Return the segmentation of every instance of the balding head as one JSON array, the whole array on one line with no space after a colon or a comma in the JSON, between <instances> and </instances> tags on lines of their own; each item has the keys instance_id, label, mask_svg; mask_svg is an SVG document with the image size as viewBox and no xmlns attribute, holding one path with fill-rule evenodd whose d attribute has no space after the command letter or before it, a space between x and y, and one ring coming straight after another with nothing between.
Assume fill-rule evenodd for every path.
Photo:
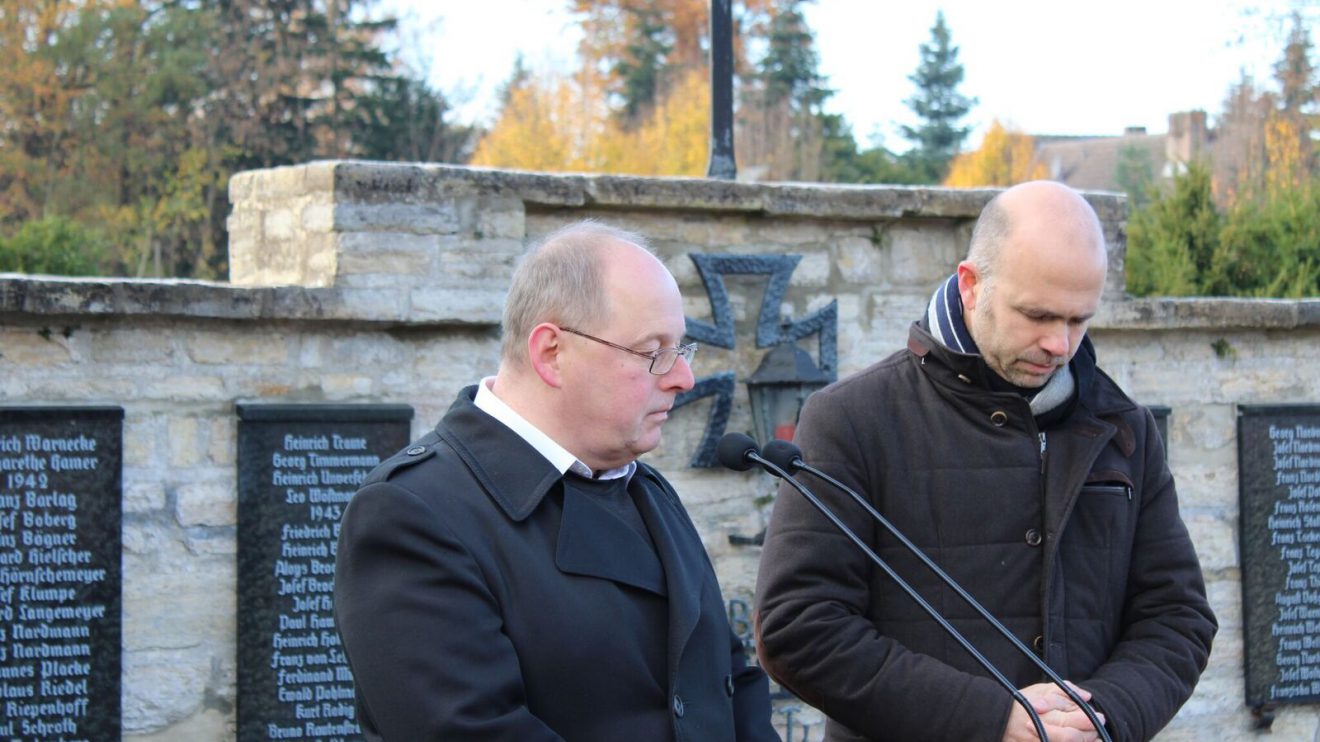
<instances>
[{"instance_id":1,"label":"balding head","mask_svg":"<svg viewBox=\"0 0 1320 742\"><path fill-rule=\"evenodd\" d=\"M1109 264L1102 229L1094 210L1075 190L1051 181L1034 181L1010 188L992 199L976 224L968 257L957 269L966 325L987 365L1007 381L1023 387L1039 387L1075 354L1100 303Z\"/></svg>"},{"instance_id":2,"label":"balding head","mask_svg":"<svg viewBox=\"0 0 1320 742\"><path fill-rule=\"evenodd\" d=\"M995 196L984 208L974 228L967 258L976 268L981 282L989 288L999 267L1003 251L1009 246L1015 250L1046 250L1052 253L1051 257L1076 261L1080 264L1093 265L1097 262L1107 264L1107 249L1100 221L1094 210L1079 193L1065 185L1052 181L1031 181L1010 188Z\"/></svg>"},{"instance_id":3,"label":"balding head","mask_svg":"<svg viewBox=\"0 0 1320 742\"><path fill-rule=\"evenodd\" d=\"M503 315L502 363L513 369L525 369L528 362L526 343L531 330L543 322L586 329L610 313L609 296L606 287L606 260L610 253L621 248L645 254L655 261L641 235L588 220L561 227L537 242L525 253L513 275Z\"/></svg>"}]
</instances>

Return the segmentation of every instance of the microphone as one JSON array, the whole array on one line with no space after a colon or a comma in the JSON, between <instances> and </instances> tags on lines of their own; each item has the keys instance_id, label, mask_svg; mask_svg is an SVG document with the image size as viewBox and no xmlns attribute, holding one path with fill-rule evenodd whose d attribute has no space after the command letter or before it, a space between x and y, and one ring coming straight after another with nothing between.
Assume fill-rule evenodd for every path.
<instances>
[{"instance_id":1,"label":"microphone","mask_svg":"<svg viewBox=\"0 0 1320 742\"><path fill-rule=\"evenodd\" d=\"M722 466L737 471L745 471L751 469L754 464L750 457L758 453L758 447L754 439L743 433L728 433L719 440L716 450L716 458Z\"/></svg>"},{"instance_id":2,"label":"microphone","mask_svg":"<svg viewBox=\"0 0 1320 742\"><path fill-rule=\"evenodd\" d=\"M882 559L807 488L796 480L782 467L761 455L755 442L751 437L741 433L728 433L717 444L717 460L728 468L740 471L750 469L753 463L787 483L801 494L880 568L952 638L961 646L1025 709L1032 721L1040 742L1049 742L1042 721L1032 705L1012 683L954 627L887 563ZM773 442L766 447L771 448Z\"/></svg>"},{"instance_id":3,"label":"microphone","mask_svg":"<svg viewBox=\"0 0 1320 742\"><path fill-rule=\"evenodd\" d=\"M1105 742L1111 742L1111 738L1091 706L1081 699L1080 695L1041 659L1029 649L982 605L881 514L861 495L825 472L806 463L801 456L801 448L788 441L777 439L768 443L763 450L765 458L787 472L806 471L845 493L861 506L914 556L981 616L1019 652L1038 668L1084 712Z\"/></svg>"}]
</instances>

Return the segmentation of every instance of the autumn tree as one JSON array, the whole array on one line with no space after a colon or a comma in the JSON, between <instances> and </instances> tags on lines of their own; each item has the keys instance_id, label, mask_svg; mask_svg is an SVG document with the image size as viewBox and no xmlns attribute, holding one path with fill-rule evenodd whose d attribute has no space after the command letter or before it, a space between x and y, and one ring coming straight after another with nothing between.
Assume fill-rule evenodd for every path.
<instances>
[{"instance_id":1,"label":"autumn tree","mask_svg":"<svg viewBox=\"0 0 1320 742\"><path fill-rule=\"evenodd\" d=\"M901 126L902 135L915 145L908 154L913 166L932 184L944 179L950 160L958 153L971 128L958 124L978 101L959 92L965 70L958 60L959 47L952 45L950 32L940 11L932 28L930 42L919 46L921 60L916 70L908 79L917 87L917 93L905 102L921 122L915 126Z\"/></svg>"},{"instance_id":2,"label":"autumn tree","mask_svg":"<svg viewBox=\"0 0 1320 742\"><path fill-rule=\"evenodd\" d=\"M321 157L447 159L465 154L464 129L447 124L445 100L380 51L394 21L365 14L371 0L217 0L208 4L167 0L89 0L55 3L42 0L11 0L0 6L0 61L7 73L0 81L0 238L13 238L29 224L47 222L22 242L37 249L84 233L104 236L103 270L128 275L223 277L226 271L224 251L228 177L235 170L294 163Z\"/></svg>"},{"instance_id":3,"label":"autumn tree","mask_svg":"<svg viewBox=\"0 0 1320 742\"><path fill-rule=\"evenodd\" d=\"M996 119L988 129L981 144L976 150L955 156L943 185L952 187L1009 186L1031 180L1047 177L1048 172L1044 164L1033 161L1035 147L1034 138L1020 131L1007 129Z\"/></svg>"}]
</instances>

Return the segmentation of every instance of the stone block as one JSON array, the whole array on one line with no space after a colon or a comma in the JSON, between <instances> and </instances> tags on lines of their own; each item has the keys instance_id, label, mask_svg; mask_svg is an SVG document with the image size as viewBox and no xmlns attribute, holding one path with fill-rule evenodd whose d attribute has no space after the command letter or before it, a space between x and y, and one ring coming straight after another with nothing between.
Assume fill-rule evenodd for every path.
<instances>
[{"instance_id":1,"label":"stone block","mask_svg":"<svg viewBox=\"0 0 1320 742\"><path fill-rule=\"evenodd\" d=\"M882 270L886 284L929 292L943 279L948 277L965 255L967 245L957 240L951 225L937 222L895 223L880 233L881 250L885 260Z\"/></svg>"},{"instance_id":2,"label":"stone block","mask_svg":"<svg viewBox=\"0 0 1320 742\"><path fill-rule=\"evenodd\" d=\"M307 203L302 206L300 226L303 231L310 232L330 232L334 231L335 208L333 203Z\"/></svg>"},{"instance_id":3,"label":"stone block","mask_svg":"<svg viewBox=\"0 0 1320 742\"><path fill-rule=\"evenodd\" d=\"M237 430L234 418L227 416L220 416L211 420L206 442L207 458L211 464L223 467L228 467L236 464Z\"/></svg>"},{"instance_id":4,"label":"stone block","mask_svg":"<svg viewBox=\"0 0 1320 742\"><path fill-rule=\"evenodd\" d=\"M158 480L126 483L123 488L123 509L125 513L143 513L159 511L165 508L167 503L165 489L162 483Z\"/></svg>"},{"instance_id":5,"label":"stone block","mask_svg":"<svg viewBox=\"0 0 1320 742\"><path fill-rule=\"evenodd\" d=\"M171 416L167 422L168 443L170 453L169 462L171 467L186 468L196 465L202 459L202 449L199 438L199 420L194 417L185 417Z\"/></svg>"},{"instance_id":6,"label":"stone block","mask_svg":"<svg viewBox=\"0 0 1320 742\"><path fill-rule=\"evenodd\" d=\"M236 633L236 566L232 555L200 556L189 552L180 540L158 533L149 551L131 551L126 548L123 561L124 577L123 607L124 615L123 638L126 659L130 654L141 651L185 649L209 644L231 649Z\"/></svg>"},{"instance_id":7,"label":"stone block","mask_svg":"<svg viewBox=\"0 0 1320 742\"><path fill-rule=\"evenodd\" d=\"M290 354L290 341L277 332L245 332L205 331L191 334L185 338L184 343L188 357L195 363L204 365L249 366L283 365L288 362Z\"/></svg>"},{"instance_id":8,"label":"stone block","mask_svg":"<svg viewBox=\"0 0 1320 742\"><path fill-rule=\"evenodd\" d=\"M93 361L99 364L164 364L172 361L173 351L173 339L171 334L158 327L128 328L116 329L113 333L96 332L92 334L90 340L90 354Z\"/></svg>"},{"instance_id":9,"label":"stone block","mask_svg":"<svg viewBox=\"0 0 1320 742\"><path fill-rule=\"evenodd\" d=\"M834 260L839 281L844 285L875 285L885 281L882 270L882 262L880 250L869 238L850 236L839 240L833 245Z\"/></svg>"},{"instance_id":10,"label":"stone block","mask_svg":"<svg viewBox=\"0 0 1320 742\"><path fill-rule=\"evenodd\" d=\"M301 221L298 214L288 208L267 210L263 215L262 227L266 238L270 240L287 241L295 244L301 233Z\"/></svg>"},{"instance_id":11,"label":"stone block","mask_svg":"<svg viewBox=\"0 0 1320 742\"><path fill-rule=\"evenodd\" d=\"M336 231L349 232L408 232L426 234L457 234L464 223L461 201L448 200L436 203L358 203L338 204L335 210L334 227Z\"/></svg>"},{"instance_id":12,"label":"stone block","mask_svg":"<svg viewBox=\"0 0 1320 742\"><path fill-rule=\"evenodd\" d=\"M372 394L374 385L372 378L361 374L341 373L325 373L320 378L320 388L330 399L358 398L367 396Z\"/></svg>"},{"instance_id":13,"label":"stone block","mask_svg":"<svg viewBox=\"0 0 1320 742\"><path fill-rule=\"evenodd\" d=\"M32 380L28 385L26 395L28 399L45 403L79 403L94 402L100 404L117 404L122 400L131 400L137 396L137 386L134 381L126 378L102 377L88 377L80 374L76 375L62 374L45 376Z\"/></svg>"},{"instance_id":14,"label":"stone block","mask_svg":"<svg viewBox=\"0 0 1320 742\"><path fill-rule=\"evenodd\" d=\"M1210 570L1234 568L1239 565L1237 546L1238 538L1235 523L1217 517L1195 514L1184 514L1184 519L1194 544L1203 569Z\"/></svg>"},{"instance_id":15,"label":"stone block","mask_svg":"<svg viewBox=\"0 0 1320 742\"><path fill-rule=\"evenodd\" d=\"M411 292L408 315L412 320L450 321L468 324L498 324L502 316L504 303L507 296L507 289L476 288L465 290L457 288L416 289Z\"/></svg>"},{"instance_id":16,"label":"stone block","mask_svg":"<svg viewBox=\"0 0 1320 742\"><path fill-rule=\"evenodd\" d=\"M410 291L383 291L378 288L351 286L336 290L337 303L327 311L328 317L349 320L381 321L386 320L404 320L409 318Z\"/></svg>"},{"instance_id":17,"label":"stone block","mask_svg":"<svg viewBox=\"0 0 1320 742\"><path fill-rule=\"evenodd\" d=\"M173 725L196 713L201 707L205 689L211 676L211 651L202 647L130 651L124 652L122 724L125 732L152 731Z\"/></svg>"},{"instance_id":18,"label":"stone block","mask_svg":"<svg viewBox=\"0 0 1320 742\"><path fill-rule=\"evenodd\" d=\"M53 367L69 363L73 358L71 349L66 339L62 337L60 327L45 325L44 326L0 327L0 363L13 364L24 367Z\"/></svg>"},{"instance_id":19,"label":"stone block","mask_svg":"<svg viewBox=\"0 0 1320 742\"><path fill-rule=\"evenodd\" d=\"M804 251L801 258L792 275L790 286L800 288L822 288L829 283L831 276L831 256L825 251Z\"/></svg>"},{"instance_id":20,"label":"stone block","mask_svg":"<svg viewBox=\"0 0 1320 742\"><path fill-rule=\"evenodd\" d=\"M232 483L200 482L180 485L175 492L175 519L183 527L202 526L231 526L237 523L237 505L236 494Z\"/></svg>"},{"instance_id":21,"label":"stone block","mask_svg":"<svg viewBox=\"0 0 1320 742\"><path fill-rule=\"evenodd\" d=\"M476 207L474 233L478 239L506 238L521 242L526 236L525 206L521 198L513 196L484 196L478 200Z\"/></svg>"},{"instance_id":22,"label":"stone block","mask_svg":"<svg viewBox=\"0 0 1320 742\"><path fill-rule=\"evenodd\" d=\"M342 285L351 285L355 276L377 276L385 280L397 283L411 284L429 275L434 255L434 251L422 252L403 250L381 250L369 252L343 252L338 257L338 274L335 278L335 283Z\"/></svg>"}]
</instances>

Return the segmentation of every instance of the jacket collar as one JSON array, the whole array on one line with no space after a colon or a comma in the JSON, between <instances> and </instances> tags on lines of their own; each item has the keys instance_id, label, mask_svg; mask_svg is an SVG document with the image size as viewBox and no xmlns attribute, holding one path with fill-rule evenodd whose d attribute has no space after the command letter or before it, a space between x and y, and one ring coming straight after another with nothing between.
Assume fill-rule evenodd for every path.
<instances>
[{"instance_id":1,"label":"jacket collar","mask_svg":"<svg viewBox=\"0 0 1320 742\"><path fill-rule=\"evenodd\" d=\"M476 384L462 390L437 427L436 434L448 444L463 461L491 498L512 521L524 521L539 505L544 497L563 476L553 464L516 433L475 406Z\"/></svg>"},{"instance_id":2,"label":"jacket collar","mask_svg":"<svg viewBox=\"0 0 1320 742\"><path fill-rule=\"evenodd\" d=\"M963 391L977 391L984 394L994 394L995 390L984 376L991 372L979 355L959 353L942 345L917 321L910 326L908 350L920 359L924 368L938 381ZM1079 385L1081 406L1097 417L1105 417L1134 409L1137 405L1113 383L1095 383L1105 374L1097 367L1094 347L1088 335L1070 363Z\"/></svg>"}]
</instances>

